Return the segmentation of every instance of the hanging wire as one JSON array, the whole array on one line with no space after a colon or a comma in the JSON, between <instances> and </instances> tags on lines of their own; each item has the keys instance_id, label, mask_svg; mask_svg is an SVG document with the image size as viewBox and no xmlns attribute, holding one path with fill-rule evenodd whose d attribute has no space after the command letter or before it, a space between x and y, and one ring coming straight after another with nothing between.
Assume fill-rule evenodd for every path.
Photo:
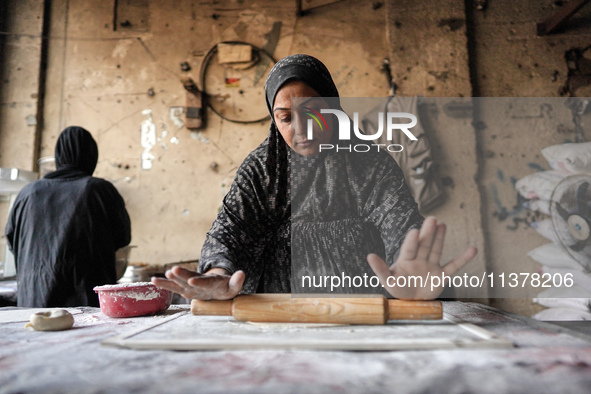
<instances>
[{"instance_id":1,"label":"hanging wire","mask_svg":"<svg viewBox=\"0 0 591 394\"><path fill-rule=\"evenodd\" d=\"M262 61L263 57L260 55L266 56L271 62L276 63L275 59L263 49L249 43L241 41L224 41L226 42L221 42L213 46L206 54L201 65L200 72L200 82L202 90L206 97L207 106L217 115L224 120L235 123L244 124L249 124L261 122L271 118L269 115L259 119L246 121L228 118L222 114L215 108L211 104L207 97L208 95L206 90L205 77L211 61L215 54L217 54L219 44L234 44L249 45L259 58L258 62Z\"/></svg>"}]
</instances>

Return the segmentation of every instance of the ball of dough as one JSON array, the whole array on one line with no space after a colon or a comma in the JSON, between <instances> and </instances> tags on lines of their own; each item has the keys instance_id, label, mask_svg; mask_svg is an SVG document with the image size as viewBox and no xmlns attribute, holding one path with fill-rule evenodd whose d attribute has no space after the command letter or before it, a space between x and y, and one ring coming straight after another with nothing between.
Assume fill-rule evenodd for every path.
<instances>
[{"instance_id":1,"label":"ball of dough","mask_svg":"<svg viewBox=\"0 0 591 394\"><path fill-rule=\"evenodd\" d=\"M25 328L31 327L37 331L59 331L69 329L74 325L74 317L67 311L62 309L58 309L44 312L38 312L31 315L30 320L25 326Z\"/></svg>"}]
</instances>

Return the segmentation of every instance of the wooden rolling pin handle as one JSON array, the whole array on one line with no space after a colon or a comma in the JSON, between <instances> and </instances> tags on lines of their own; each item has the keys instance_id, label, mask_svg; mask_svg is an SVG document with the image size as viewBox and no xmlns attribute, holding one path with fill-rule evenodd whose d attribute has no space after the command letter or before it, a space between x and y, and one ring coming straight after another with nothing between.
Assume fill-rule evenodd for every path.
<instances>
[{"instance_id":1,"label":"wooden rolling pin handle","mask_svg":"<svg viewBox=\"0 0 591 394\"><path fill-rule=\"evenodd\" d=\"M308 297L294 297L289 294L256 294L239 296L234 299L232 310L233 317L239 321L287 323L324 323L347 324L385 324L387 320L387 306L385 297L371 297L331 298L314 296Z\"/></svg>"},{"instance_id":2,"label":"wooden rolling pin handle","mask_svg":"<svg viewBox=\"0 0 591 394\"><path fill-rule=\"evenodd\" d=\"M442 305L441 301L426 301L410 300L388 299L388 320L440 320L443 316Z\"/></svg>"},{"instance_id":3,"label":"wooden rolling pin handle","mask_svg":"<svg viewBox=\"0 0 591 394\"><path fill-rule=\"evenodd\" d=\"M232 316L232 306L233 300L210 300L206 301L198 300L191 300L191 313L194 315L207 315L228 316Z\"/></svg>"},{"instance_id":4,"label":"wooden rolling pin handle","mask_svg":"<svg viewBox=\"0 0 591 394\"><path fill-rule=\"evenodd\" d=\"M194 315L206 315L229 316L236 315L237 318L254 319L260 321L274 321L273 316L280 312L274 309L268 310L261 316L260 308L266 308L261 305L261 301L273 301L277 302L284 301L289 301L291 296L283 294L271 295L260 295L240 296L238 311L233 312L233 304L234 300L212 300L208 301L192 300L191 305L191 313ZM442 319L442 303L439 301L410 301L394 299L387 299L387 314L383 317L379 317L380 314L373 313L372 320L379 319L371 323L367 320L370 316L365 316L361 319L367 324L380 324L381 319L390 320L437 320ZM377 306L366 305L357 310L362 314ZM366 303L375 303L377 300L366 299ZM353 315L357 314L354 309L350 311ZM346 320L356 317L349 315Z\"/></svg>"}]
</instances>

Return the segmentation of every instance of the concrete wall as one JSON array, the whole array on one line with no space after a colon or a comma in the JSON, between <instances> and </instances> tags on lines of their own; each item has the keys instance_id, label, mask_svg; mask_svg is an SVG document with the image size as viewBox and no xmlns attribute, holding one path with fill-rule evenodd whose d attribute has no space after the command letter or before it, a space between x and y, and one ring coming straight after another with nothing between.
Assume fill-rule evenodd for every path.
<instances>
[{"instance_id":1,"label":"concrete wall","mask_svg":"<svg viewBox=\"0 0 591 394\"><path fill-rule=\"evenodd\" d=\"M536 171L550 168L539 152L543 147L574 140L574 135L563 130L573 129L572 116L559 95L589 96L589 86L583 85L575 91L564 91L569 72L564 54L570 49L587 47L590 30L591 7L582 8L557 34L543 37L536 36L536 25L557 11L552 2L506 1L488 1L484 10L476 10L473 2L446 0L425 3L410 1L389 1L387 14L393 72L399 95L503 97L555 97L550 100L515 101L506 99L490 100L474 100L474 120L444 135L437 133L433 137L441 176L454 181L447 183L448 202L433 213L451 225L461 228L452 241L457 251L466 240L481 248L479 256L466 270L475 272L483 268L490 272L536 272L540 266L526 256L527 252L549 241L542 237L529 226L529 222L544 218L532 214L523 207L514 186L515 180ZM495 288L489 294L493 305L530 316L541 308L530 301L541 290L526 286L521 292L522 298L505 299L506 290ZM582 122L588 125L590 116L586 113Z\"/></svg>"},{"instance_id":2,"label":"concrete wall","mask_svg":"<svg viewBox=\"0 0 591 394\"><path fill-rule=\"evenodd\" d=\"M550 169L540 152L542 148L556 144L574 141L574 133L561 131L574 129L571 112L564 105L561 95L571 95L562 89L567 82L569 71L564 54L571 49L588 47L591 30L591 6L587 5L576 14L555 34L541 37L536 35L536 24L553 15L557 10L552 1L542 2L495 0L483 11L469 10L473 18L472 61L475 95L485 97L552 97L552 100L534 100L511 107L511 100L487 101L477 109L477 119L483 127L476 133L482 174L480 180L484 210L483 217L488 247L487 264L499 271L509 270L513 267L522 267L524 272L535 272L540 266L525 255L528 251L549 242L527 224L537 218L522 207L512 181L542 169ZM519 313L530 315L541 308L527 299L497 299L492 304ZM591 116L588 110L583 120L587 140L591 139ZM591 97L589 86L573 91L572 96ZM541 290L528 287L526 295L535 296ZM499 114L505 115L505 119L499 118Z\"/></svg>"},{"instance_id":3,"label":"concrete wall","mask_svg":"<svg viewBox=\"0 0 591 394\"><path fill-rule=\"evenodd\" d=\"M37 157L37 147L39 111L40 89L39 83L44 13L44 2L37 0L24 0L19 2L13 1L0 2L1 23L0 28L5 34L0 36L1 59L0 64L0 167L16 167L32 171ZM5 241L3 231L9 207L9 200L7 196L0 196L0 224L2 228L0 240L0 256L4 258Z\"/></svg>"},{"instance_id":4,"label":"concrete wall","mask_svg":"<svg viewBox=\"0 0 591 394\"><path fill-rule=\"evenodd\" d=\"M259 144L267 134L267 124L241 125L223 121L209 112L207 128L197 135L174 124L170 117L170 107L185 107L185 91L181 82L183 76L199 81L199 66L206 52L218 41L236 39L236 26L247 26L242 38L261 46L265 43L264 34L271 30L273 22L286 13L285 9L257 3L238 12L238 4L225 4L230 11L194 2L147 2L145 11L149 18L145 26L136 28L136 20L130 19L131 27L113 29L113 2L93 3L72 0L55 3L51 35L66 38L56 40L50 51L49 71L51 86L48 91L46 120L42 143L42 155L51 155L58 133L69 124L82 125L92 132L99 145L100 155L95 175L111 180L123 196L132 220L132 244L138 247L133 250L132 261L158 264L198 258L205 235L217 213L224 193L224 185L230 182L236 169L247 153ZM144 149L141 144L140 125L149 118L141 112L152 110L152 118L156 128L157 143L151 151L155 158L151 170L142 170L141 159ZM276 53L286 53L291 38L287 34L280 40ZM179 64L188 61L192 71L182 72ZM265 101L250 104L258 109ZM287 19L285 23L288 30L293 23ZM213 162L218 163L215 171L210 167ZM152 88L154 96L147 93ZM256 26L248 27L255 20Z\"/></svg>"},{"instance_id":5,"label":"concrete wall","mask_svg":"<svg viewBox=\"0 0 591 394\"><path fill-rule=\"evenodd\" d=\"M408 1L388 1L387 18L390 45L389 52L392 63L393 78L397 85L397 96L470 97L472 93L468 56L464 1L456 0L422 2ZM430 213L448 225L446 244L442 261L446 262L462 253L469 246L476 246L480 252L464 271L470 274L483 273L485 266L485 245L480 217L481 204L477 181L478 170L476 140L471 115L460 120L447 117L441 112L446 100L439 100L434 113L428 110L424 114L432 127L428 135L433 146L433 156L438 168L438 175L448 180L445 184L445 203ZM467 297L471 293L463 289L456 289L456 296ZM486 299L486 291L481 295Z\"/></svg>"},{"instance_id":6,"label":"concrete wall","mask_svg":"<svg viewBox=\"0 0 591 394\"><path fill-rule=\"evenodd\" d=\"M223 121L209 110L206 129L195 133L174 124L169 115L170 107L185 107L185 92L180 78L189 77L198 82L200 66L207 51L219 41L243 40L263 48L276 21L281 21L281 31L273 56L278 59L292 53L305 52L322 58L332 71L343 95L380 96L387 93L388 85L378 71L386 44L384 8L373 10L371 3L355 3L361 11L363 29L357 28L356 15L347 12L351 5L345 3L318 8L303 18L296 18L295 2L255 1L250 2L230 1L213 5L206 2L174 1L117 2L124 5L135 4L136 10L119 9L118 22L114 30L114 1L92 2L81 0L52 1L44 120L40 156L51 156L60 130L69 125L80 125L91 131L99 146L99 161L95 175L112 181L124 198L132 220L132 244L138 247L132 251L132 261L159 264L198 258L205 235L215 217L235 171L247 154L268 136L269 121L246 125ZM0 165L32 169L33 141L11 131L2 135ZM8 104L27 100L6 96L12 91L28 97L37 90L33 86L30 92L22 87L33 83L39 71L38 67L30 70L31 76L12 80L3 91L4 122L15 122L19 127L3 127L2 130L27 130L23 122L24 115ZM245 85L232 92L245 113L266 115L263 90L266 73L255 87ZM151 152L155 157L152 169L142 171L140 126L148 117L141 112L151 109L158 140ZM239 101L239 89L247 89L254 94L246 101ZM25 3L11 2L18 13L29 9ZM17 74L16 62L5 65L10 76ZM187 61L192 69L184 73L179 66ZM16 32L27 32L28 28L14 26ZM354 56L340 57L345 50L351 51ZM41 10L43 1L30 2ZM20 56L32 59L32 54L20 52ZM124 20L129 20L131 26L120 26ZM30 64L30 60L21 61L17 64Z\"/></svg>"}]
</instances>

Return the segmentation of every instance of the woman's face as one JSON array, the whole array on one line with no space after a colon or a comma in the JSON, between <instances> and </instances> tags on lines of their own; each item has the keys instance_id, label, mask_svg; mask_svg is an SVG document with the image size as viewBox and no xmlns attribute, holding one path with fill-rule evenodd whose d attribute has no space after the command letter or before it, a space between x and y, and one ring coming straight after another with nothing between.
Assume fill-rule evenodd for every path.
<instances>
[{"instance_id":1,"label":"woman's face","mask_svg":"<svg viewBox=\"0 0 591 394\"><path fill-rule=\"evenodd\" d=\"M305 113L320 112L320 109L329 108L327 102L313 89L303 82L295 80L287 83L281 87L276 96L273 108L273 115L275 123L280 133L287 144L292 150L301 155L305 156L309 156L318 154L320 150L320 145L330 143L332 135L332 117L328 116L324 117L327 126L321 127L316 121L312 121L313 128L312 139L308 139L307 124L308 126L308 119L313 119ZM292 98L310 98L303 100L296 100L302 102L296 108L292 108Z\"/></svg>"}]
</instances>

